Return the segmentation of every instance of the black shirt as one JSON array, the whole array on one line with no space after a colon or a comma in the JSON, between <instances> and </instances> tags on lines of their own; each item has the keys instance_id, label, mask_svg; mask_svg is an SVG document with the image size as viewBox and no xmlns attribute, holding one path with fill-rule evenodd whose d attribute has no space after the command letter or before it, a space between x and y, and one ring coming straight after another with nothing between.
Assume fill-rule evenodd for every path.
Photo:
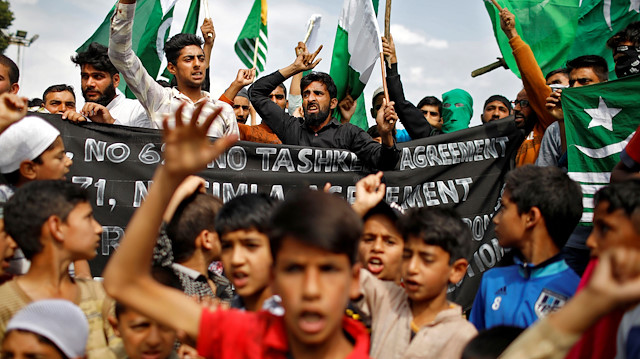
<instances>
[{"instance_id":1,"label":"black shirt","mask_svg":"<svg viewBox=\"0 0 640 359\"><path fill-rule=\"evenodd\" d=\"M330 148L336 148L345 149L355 153L364 164L373 169L388 170L394 169L400 158L400 153L396 146L390 147L375 142L367 133L360 128L349 123L341 124L334 118L317 132L312 131L301 119L289 115L267 96L286 79L277 71L272 74L259 79L250 87L249 92L250 101L262 119L274 132L284 144Z\"/></svg>"}]
</instances>

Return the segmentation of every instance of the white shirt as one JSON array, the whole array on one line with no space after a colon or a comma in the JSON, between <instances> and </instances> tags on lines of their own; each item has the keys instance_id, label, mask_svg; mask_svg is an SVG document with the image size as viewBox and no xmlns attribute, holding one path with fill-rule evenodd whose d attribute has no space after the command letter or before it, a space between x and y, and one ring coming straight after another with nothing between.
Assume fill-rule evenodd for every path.
<instances>
[{"instance_id":1,"label":"white shirt","mask_svg":"<svg viewBox=\"0 0 640 359\"><path fill-rule=\"evenodd\" d=\"M139 101L132 99L127 99L123 93L118 89L116 87L116 96L106 107L109 111L111 115L115 120L114 124L134 127L153 128L154 127L148 117L146 111Z\"/></svg>"}]
</instances>

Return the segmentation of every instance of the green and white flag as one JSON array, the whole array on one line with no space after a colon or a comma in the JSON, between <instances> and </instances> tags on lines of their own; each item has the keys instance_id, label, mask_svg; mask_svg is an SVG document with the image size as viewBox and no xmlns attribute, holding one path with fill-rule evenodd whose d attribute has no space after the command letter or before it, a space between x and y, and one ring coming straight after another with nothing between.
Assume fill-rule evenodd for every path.
<instances>
[{"instance_id":1,"label":"green and white flag","mask_svg":"<svg viewBox=\"0 0 640 359\"><path fill-rule=\"evenodd\" d=\"M173 18L173 11L177 0L137 0L132 33L132 49L140 59L148 73L155 79L159 73L161 64L164 57L164 45L167 39ZM102 44L107 47L109 43L110 22L116 7L115 4L102 23L90 38L76 50L78 52L83 51L94 41ZM124 81L121 81L119 88L130 98L135 98L132 92L127 89Z\"/></svg>"},{"instance_id":2,"label":"green and white flag","mask_svg":"<svg viewBox=\"0 0 640 359\"><path fill-rule=\"evenodd\" d=\"M516 30L521 37L531 48L538 63L544 74L564 66L575 36L578 23L579 5L580 0L496 0L500 5L506 8L516 16ZM491 20L495 36L501 51L502 55L510 70L520 78L520 74L517 65L507 38L500 26L499 12L490 0L485 0L485 5Z\"/></svg>"},{"instance_id":3,"label":"green and white flag","mask_svg":"<svg viewBox=\"0 0 640 359\"><path fill-rule=\"evenodd\" d=\"M569 60L584 55L598 55L604 57L607 61L609 65L610 74L615 78L613 58L611 49L605 46L607 40L616 33L624 28L631 23L636 21L640 21L640 0L583 0L580 9L580 16L575 40L567 58Z\"/></svg>"},{"instance_id":4,"label":"green and white flag","mask_svg":"<svg viewBox=\"0 0 640 359\"><path fill-rule=\"evenodd\" d=\"M610 179L610 172L619 161L619 154L629 141L640 122L640 103L637 96L640 90L640 74L621 79L593 85L563 90L562 103L564 112L567 146L569 176L582 185L584 210L580 225L591 225L593 217L593 196L597 190L608 184Z\"/></svg>"},{"instance_id":5,"label":"green and white flag","mask_svg":"<svg viewBox=\"0 0 640 359\"><path fill-rule=\"evenodd\" d=\"M268 44L267 19L267 0L256 0L234 46L235 52L246 67L251 68L256 67L258 73L262 72L266 63L266 59Z\"/></svg>"},{"instance_id":6,"label":"green and white flag","mask_svg":"<svg viewBox=\"0 0 640 359\"><path fill-rule=\"evenodd\" d=\"M381 40L376 15L377 17L378 0L345 0L338 22L338 26L334 43L330 74L336 84L338 100L340 101L350 94L352 98L357 99L357 105L356 112L349 122L366 130L368 126L364 102L361 96L382 50Z\"/></svg>"},{"instance_id":7,"label":"green and white flag","mask_svg":"<svg viewBox=\"0 0 640 359\"><path fill-rule=\"evenodd\" d=\"M200 9L200 5L202 1L210 1L208 0L191 0L191 2L181 33L197 34L199 28L198 24ZM169 80L169 83L174 76L170 73L165 64L165 68L161 75L161 76Z\"/></svg>"}]
</instances>

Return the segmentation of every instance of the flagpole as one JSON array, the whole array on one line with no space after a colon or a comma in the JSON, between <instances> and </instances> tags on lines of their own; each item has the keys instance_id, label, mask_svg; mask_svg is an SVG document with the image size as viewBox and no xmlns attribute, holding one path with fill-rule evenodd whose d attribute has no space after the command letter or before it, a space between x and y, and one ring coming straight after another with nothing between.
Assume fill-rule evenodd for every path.
<instances>
[{"instance_id":1,"label":"flagpole","mask_svg":"<svg viewBox=\"0 0 640 359\"><path fill-rule=\"evenodd\" d=\"M389 101L389 96L387 86L385 69L384 60L384 56L383 52L380 52L381 69L382 75L382 84L383 86L385 99L388 104Z\"/></svg>"},{"instance_id":2,"label":"flagpole","mask_svg":"<svg viewBox=\"0 0 640 359\"><path fill-rule=\"evenodd\" d=\"M256 69L257 69L258 48L259 44L259 37L256 38L256 39L254 51L253 64L253 68Z\"/></svg>"},{"instance_id":3,"label":"flagpole","mask_svg":"<svg viewBox=\"0 0 640 359\"><path fill-rule=\"evenodd\" d=\"M494 5L498 10L499 11L501 12L502 11L502 7L500 6L496 0L491 0Z\"/></svg>"},{"instance_id":4,"label":"flagpole","mask_svg":"<svg viewBox=\"0 0 640 359\"><path fill-rule=\"evenodd\" d=\"M210 19L211 19L209 11L208 2L208 0L201 0L202 5L203 3L204 10L204 14L205 18ZM214 35L211 33L207 33L207 37L211 38Z\"/></svg>"}]
</instances>

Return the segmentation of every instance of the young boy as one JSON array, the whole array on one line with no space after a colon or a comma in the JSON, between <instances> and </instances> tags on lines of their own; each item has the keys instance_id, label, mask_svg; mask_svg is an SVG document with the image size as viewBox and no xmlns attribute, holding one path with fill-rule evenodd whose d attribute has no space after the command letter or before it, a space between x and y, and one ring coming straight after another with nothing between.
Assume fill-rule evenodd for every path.
<instances>
[{"instance_id":1,"label":"young boy","mask_svg":"<svg viewBox=\"0 0 640 359\"><path fill-rule=\"evenodd\" d=\"M580 186L569 178L563 171L555 167L538 167L529 165L515 169L507 174L499 212L494 217L495 231L501 246L516 250L516 265L490 269L485 273L473 304L470 320L479 331L498 325L527 327L537 320L562 307L574 293L580 279L562 258L560 251L580 219L582 212L582 194Z\"/></svg>"},{"instance_id":2,"label":"young boy","mask_svg":"<svg viewBox=\"0 0 640 359\"><path fill-rule=\"evenodd\" d=\"M264 194L247 194L232 199L221 208L216 219L216 229L221 241L221 256L226 276L231 280L236 292L236 296L232 303L232 308L245 309L250 311L269 310L273 314L282 315L283 311L280 305L280 298L273 295L270 283L270 272L272 264L272 256L270 251L268 234L270 216L279 201Z\"/></svg>"},{"instance_id":3,"label":"young boy","mask_svg":"<svg viewBox=\"0 0 640 359\"><path fill-rule=\"evenodd\" d=\"M0 286L0 336L3 336L7 323L13 314L31 302L43 299L54 298L66 299L79 305L89 321L90 333L87 345L88 358L111 358L110 344L116 345L119 341L114 340L113 333L103 314L108 311L105 294L100 283L89 279L71 278L67 270L70 263L76 260L87 260L95 258L103 227L93 218L93 212L87 192L76 185L61 180L31 181L19 188L6 205L4 211L6 230L23 251L27 259L31 260L31 265L27 273Z\"/></svg>"},{"instance_id":4,"label":"young boy","mask_svg":"<svg viewBox=\"0 0 640 359\"><path fill-rule=\"evenodd\" d=\"M361 233L361 221L344 200L320 192L304 192L291 197L274 211L270 236L270 247L274 262L271 272L273 292L281 296L285 313L282 318L266 312L212 311L202 308L179 292L156 283L148 272L156 233L161 221L162 213L179 183L188 175L201 170L234 142L236 136L224 137L212 144L205 134L220 110L213 112L201 126L196 123L202 109L202 103L196 109L190 122L185 125L182 120L182 105L176 114L176 128L164 127L165 141L165 163L157 169L152 187L143 205L137 210L128 226L120 248L111 259L105 270L105 289L118 301L150 318L183 331L191 338L197 338L199 354L209 358L288 358L326 358L365 357L368 349L368 336L361 324L345 318L343 314L350 296L357 294L359 272L355 263L357 241Z\"/></svg>"},{"instance_id":5,"label":"young boy","mask_svg":"<svg viewBox=\"0 0 640 359\"><path fill-rule=\"evenodd\" d=\"M68 301L59 299L48 299L31 303L16 313L7 325L7 331L2 343L1 358L74 359L86 358L85 347L89 333L89 327L85 315L79 307Z\"/></svg>"},{"instance_id":6,"label":"young boy","mask_svg":"<svg viewBox=\"0 0 640 359\"><path fill-rule=\"evenodd\" d=\"M458 282L464 277L468 263L465 257L470 250L470 233L468 228L452 210L436 208L412 209L399 220L398 225L404 241L402 264L402 277L404 289L394 283L381 281L365 270L361 271L361 290L362 298L355 304L360 310L370 315L372 319L372 343L370 356L378 358L459 358L466 344L477 332L471 324L464 319L461 307L448 301L446 297L448 286ZM357 193L356 198L365 196L363 192Z\"/></svg>"}]
</instances>

